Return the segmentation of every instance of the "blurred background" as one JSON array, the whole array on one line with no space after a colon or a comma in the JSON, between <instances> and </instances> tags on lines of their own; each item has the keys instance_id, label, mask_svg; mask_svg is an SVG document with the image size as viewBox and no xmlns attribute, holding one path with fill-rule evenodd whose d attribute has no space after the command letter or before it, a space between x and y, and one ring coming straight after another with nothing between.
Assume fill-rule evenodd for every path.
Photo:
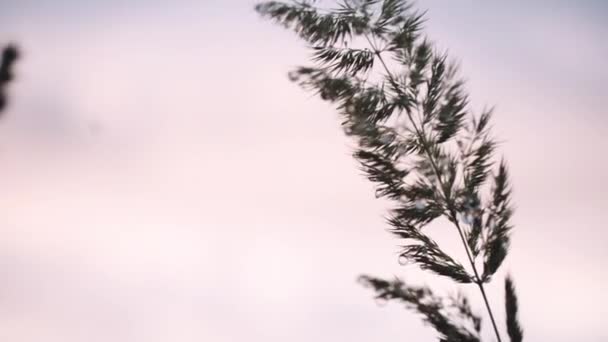
<instances>
[{"instance_id":1,"label":"blurred background","mask_svg":"<svg viewBox=\"0 0 608 342\"><path fill-rule=\"evenodd\" d=\"M378 307L371 292L356 283L359 273L400 277L454 292L454 288L397 261L399 241L386 232L386 204L374 198L373 185L364 179L350 155L352 149L332 108L288 81L287 71L307 61L307 51L295 35L257 17L250 0L104 0L1 0L0 5L0 43L17 42L24 56L17 64L16 81L9 86L10 103L0 123L0 339L13 342L56 341L434 341L434 332L398 304ZM427 34L461 63L476 110L496 104L494 129L512 171L516 211L511 254L488 292L502 318L502 274L513 273L520 297L521 317L528 341L606 341L608 309L608 210L606 85L608 81L608 5L603 1L524 1L490 2L419 0L416 7L428 10ZM459 254L455 232L446 226L439 239Z\"/></svg>"}]
</instances>

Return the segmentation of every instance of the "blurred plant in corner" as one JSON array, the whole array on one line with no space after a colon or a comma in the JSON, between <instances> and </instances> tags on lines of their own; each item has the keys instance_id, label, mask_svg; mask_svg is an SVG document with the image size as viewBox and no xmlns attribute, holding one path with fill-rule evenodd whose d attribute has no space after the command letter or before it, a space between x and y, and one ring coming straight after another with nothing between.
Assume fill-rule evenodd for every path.
<instances>
[{"instance_id":1,"label":"blurred plant in corner","mask_svg":"<svg viewBox=\"0 0 608 342\"><path fill-rule=\"evenodd\" d=\"M409 2L398 0L343 0L333 9L319 8L314 1L264 2L255 6L258 13L296 32L308 45L312 54L312 65L298 68L289 74L290 79L335 105L342 118L345 133L355 141L357 147L354 156L369 179L377 185L377 196L389 199L394 206L388 217L392 232L404 241L399 260L416 263L422 268L460 284L472 284L478 288L497 341L502 340L484 285L490 282L506 257L510 242L511 218L510 190L507 166L504 160L498 161L494 154L497 145L490 133L491 110L485 110L477 115L471 112L467 91L456 66L422 34L424 14L414 11ZM401 280L387 280L365 275L360 280L373 289L379 299L402 301L409 308L421 314L425 322L435 328L441 341L481 341L482 318L474 313L466 297L445 298L436 294L429 288L409 285ZM447 253L425 232L424 227L440 217L449 220L455 238L461 241L467 257L463 263ZM511 342L522 342L523 333L517 318L518 304L512 280L508 276L505 282L506 330Z\"/></svg>"},{"instance_id":2,"label":"blurred plant in corner","mask_svg":"<svg viewBox=\"0 0 608 342\"><path fill-rule=\"evenodd\" d=\"M14 63L18 59L19 55L18 51L15 45L9 44L3 49L0 64L0 113L5 109L7 101L6 90L7 84L13 79L13 75L12 71Z\"/></svg>"}]
</instances>

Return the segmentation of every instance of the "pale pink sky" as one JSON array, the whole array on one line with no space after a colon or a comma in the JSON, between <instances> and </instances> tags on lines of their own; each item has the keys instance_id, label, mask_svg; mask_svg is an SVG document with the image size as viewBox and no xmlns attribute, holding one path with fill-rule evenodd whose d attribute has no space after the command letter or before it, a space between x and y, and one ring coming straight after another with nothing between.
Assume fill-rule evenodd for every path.
<instances>
[{"instance_id":1,"label":"pale pink sky","mask_svg":"<svg viewBox=\"0 0 608 342\"><path fill-rule=\"evenodd\" d=\"M306 50L294 35L257 17L252 8L255 1L144 1L8 0L0 13L0 41L17 40L25 52L10 92L11 105L0 122L0 215L0 340L13 342L178 341L432 341L435 333L398 304L377 307L370 292L354 282L360 272L389 277L396 275L446 289L448 284L397 263L398 241L384 231L385 204L374 199L372 186L360 175L333 109L287 81L289 68L306 62ZM607 341L608 289L608 203L607 118L604 103L608 79L607 6L600 1L580 1L576 7L564 1L484 3L427 0L418 2L420 8L429 8L428 34L462 63L476 108L496 104L495 129L512 172L517 210L512 251L503 270L513 272L520 296L522 319L528 341ZM488 290L502 318L502 276ZM447 227L439 239L460 254L454 232Z\"/></svg>"}]
</instances>

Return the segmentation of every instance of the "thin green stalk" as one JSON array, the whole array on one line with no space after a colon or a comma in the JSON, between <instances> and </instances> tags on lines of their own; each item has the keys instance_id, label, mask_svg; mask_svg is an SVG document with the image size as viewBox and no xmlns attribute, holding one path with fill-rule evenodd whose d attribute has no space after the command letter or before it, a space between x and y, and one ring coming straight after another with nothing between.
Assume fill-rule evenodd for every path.
<instances>
[{"instance_id":1,"label":"thin green stalk","mask_svg":"<svg viewBox=\"0 0 608 342\"><path fill-rule=\"evenodd\" d=\"M457 220L452 208L451 216L453 217L453 222L456 227L466 252L469 261L472 267L474 274L475 278L475 282L478 286L482 295L483 299L489 315L493 328L497 338L498 342L501 342L501 338L497 328L497 325L487 297L483 283L480 277L476 267L467 243L461 228Z\"/></svg>"}]
</instances>

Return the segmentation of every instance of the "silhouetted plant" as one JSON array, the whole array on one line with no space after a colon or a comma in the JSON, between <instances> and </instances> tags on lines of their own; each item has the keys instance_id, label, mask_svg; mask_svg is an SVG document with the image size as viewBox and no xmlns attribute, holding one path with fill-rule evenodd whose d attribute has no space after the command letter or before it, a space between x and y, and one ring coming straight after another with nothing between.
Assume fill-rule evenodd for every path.
<instances>
[{"instance_id":1,"label":"silhouetted plant","mask_svg":"<svg viewBox=\"0 0 608 342\"><path fill-rule=\"evenodd\" d=\"M12 69L14 64L18 57L18 52L17 48L13 45L7 45L3 50L2 54L2 58L0 62L0 112L2 112L6 105L7 100L5 90L7 85L13 78Z\"/></svg>"},{"instance_id":2,"label":"silhouetted plant","mask_svg":"<svg viewBox=\"0 0 608 342\"><path fill-rule=\"evenodd\" d=\"M343 0L333 9L323 9L315 6L315 1L263 2L255 7L259 13L296 32L310 47L313 65L296 69L289 74L291 80L316 93L324 100L334 103L343 119L344 132L356 142L355 157L370 180L377 185L376 195L391 200L394 205L388 218L393 233L405 241L399 258L459 283L475 283L483 298L496 338L500 342L501 338L484 286L497 271L507 255L511 225L510 187L506 162L496 160L494 154L497 144L490 134L489 127L492 111L487 109L475 116L469 108L469 98L456 66L422 34L423 14L413 10L409 2L398 0ZM362 275L362 282L376 291L376 296L381 299L402 301L424 316L425 321L436 329L442 341L480 341L481 319L473 313L465 297L441 299L426 287L416 287L397 280L390 281ZM466 252L468 267L444 251L422 228L440 218L445 218L452 224ZM517 319L517 301L512 281L507 277L506 284L507 331L512 342L522 341L522 331Z\"/></svg>"}]
</instances>

